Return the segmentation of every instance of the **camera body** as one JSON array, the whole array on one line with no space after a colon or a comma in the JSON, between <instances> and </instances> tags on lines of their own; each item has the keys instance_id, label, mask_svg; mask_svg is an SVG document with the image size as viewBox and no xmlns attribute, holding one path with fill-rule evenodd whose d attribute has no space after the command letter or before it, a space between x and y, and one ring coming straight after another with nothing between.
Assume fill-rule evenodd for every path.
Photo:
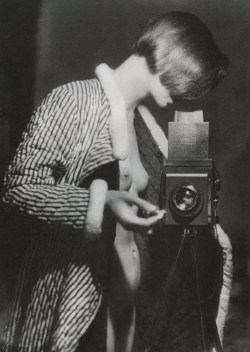
<instances>
[{"instance_id":1,"label":"camera body","mask_svg":"<svg viewBox=\"0 0 250 352\"><path fill-rule=\"evenodd\" d=\"M216 204L218 200L217 192L219 189L220 180L216 169L212 159L189 159L166 159L164 162L164 171L162 181L163 192L162 207L166 209L167 215L165 219L165 225L200 226L206 226L214 224L218 222L216 211Z\"/></svg>"},{"instance_id":2,"label":"camera body","mask_svg":"<svg viewBox=\"0 0 250 352\"><path fill-rule=\"evenodd\" d=\"M209 226L218 222L218 218L216 214L216 209L218 198L217 192L220 190L220 178L218 172L212 159L208 158L208 138L209 126L208 122L203 122L203 114L200 112L193 112L191 118L189 113L177 112L176 122L169 122L169 158L164 160L161 190L161 206L166 209L167 215L165 219L165 225L192 227Z\"/></svg>"}]
</instances>

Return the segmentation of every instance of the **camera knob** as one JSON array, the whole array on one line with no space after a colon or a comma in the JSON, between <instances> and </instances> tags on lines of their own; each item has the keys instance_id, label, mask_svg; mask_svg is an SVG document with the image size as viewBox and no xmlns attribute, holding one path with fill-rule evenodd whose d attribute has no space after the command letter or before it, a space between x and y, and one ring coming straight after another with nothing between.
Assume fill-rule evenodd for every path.
<instances>
[{"instance_id":1,"label":"camera knob","mask_svg":"<svg viewBox=\"0 0 250 352\"><path fill-rule=\"evenodd\" d=\"M214 204L215 203L218 203L219 199L219 196L217 195L215 195L212 200Z\"/></svg>"}]
</instances>

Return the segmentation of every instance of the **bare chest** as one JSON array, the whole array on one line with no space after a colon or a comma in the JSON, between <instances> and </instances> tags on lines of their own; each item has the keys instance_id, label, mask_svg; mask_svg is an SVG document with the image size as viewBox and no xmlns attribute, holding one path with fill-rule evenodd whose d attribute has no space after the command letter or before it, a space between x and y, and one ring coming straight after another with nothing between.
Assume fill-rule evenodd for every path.
<instances>
[{"instance_id":1,"label":"bare chest","mask_svg":"<svg viewBox=\"0 0 250 352\"><path fill-rule=\"evenodd\" d=\"M136 194L142 192L146 187L148 183L148 179L149 177L146 171L141 162L137 142L136 137L134 129L130 135L129 147L130 146L129 154L127 159L119 161L120 179L120 190L128 190Z\"/></svg>"}]
</instances>

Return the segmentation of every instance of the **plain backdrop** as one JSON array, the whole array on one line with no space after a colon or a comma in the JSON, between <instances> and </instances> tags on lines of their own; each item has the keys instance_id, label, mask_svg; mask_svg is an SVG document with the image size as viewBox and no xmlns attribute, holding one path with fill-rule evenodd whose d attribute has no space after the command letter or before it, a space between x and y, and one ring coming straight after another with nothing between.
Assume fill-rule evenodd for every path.
<instances>
[{"instance_id":1,"label":"plain backdrop","mask_svg":"<svg viewBox=\"0 0 250 352\"><path fill-rule=\"evenodd\" d=\"M204 110L205 121L210 121L210 155L214 159L222 179L222 186L218 210L221 225L233 240L236 268L243 276L246 272L249 252L250 176L250 52L250 0L52 0L0 0L0 7L0 142L0 176L2 177L7 164L20 140L21 134L33 110L51 89L68 81L85 79L94 77L94 67L104 61L113 68L129 56L132 44L136 37L138 31L150 17L165 11L179 10L193 12L208 25L222 51L231 59L231 67L228 75L220 85L208 96L194 103L174 105L165 109L159 109L149 100L147 104L167 135L167 124L173 117L174 110Z\"/></svg>"}]
</instances>

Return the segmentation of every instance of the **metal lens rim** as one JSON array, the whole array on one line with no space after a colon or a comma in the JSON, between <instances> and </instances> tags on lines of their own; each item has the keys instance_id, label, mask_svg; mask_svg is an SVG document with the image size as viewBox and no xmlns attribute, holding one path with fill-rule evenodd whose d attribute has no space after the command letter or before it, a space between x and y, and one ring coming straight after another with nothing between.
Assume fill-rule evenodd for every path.
<instances>
[{"instance_id":1,"label":"metal lens rim","mask_svg":"<svg viewBox=\"0 0 250 352\"><path fill-rule=\"evenodd\" d=\"M180 183L174 188L170 194L169 201L170 207L173 212L182 217L192 217L196 216L201 209L203 204L202 196L201 194L195 185L196 184L190 183ZM186 210L182 210L177 206L176 201L175 202L177 192L184 188L188 188L192 190L195 194L195 203L190 209Z\"/></svg>"}]
</instances>

